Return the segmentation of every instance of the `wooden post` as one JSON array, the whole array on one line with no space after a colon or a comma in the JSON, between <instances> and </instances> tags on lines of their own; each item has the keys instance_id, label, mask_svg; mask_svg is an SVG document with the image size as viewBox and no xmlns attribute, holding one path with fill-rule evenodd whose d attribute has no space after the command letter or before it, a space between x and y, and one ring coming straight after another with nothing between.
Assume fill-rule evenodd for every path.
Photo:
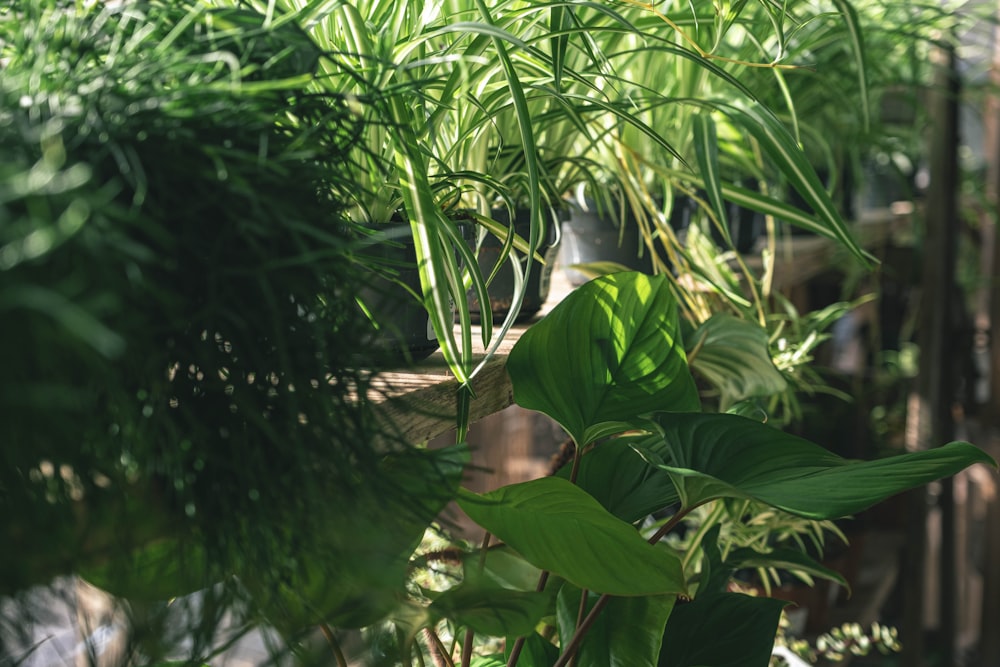
<instances>
[{"instance_id":1,"label":"wooden post","mask_svg":"<svg viewBox=\"0 0 1000 667\"><path fill-rule=\"evenodd\" d=\"M932 134L930 138L930 185L927 193L925 222L922 240L922 264L920 324L919 334L920 364L915 393L907 436L908 449L925 449L942 444L952 438L953 426L951 414L954 396L953 330L954 280L957 244L958 104L959 84L954 49L940 47L934 52L935 80L931 105ZM903 570L904 604L902 664L908 667L920 667L923 663L924 591L926 578L924 553L927 540L927 491L917 491L911 495L911 516L908 521ZM942 519L939 585L942 665L954 665L956 626L954 526L951 483L946 481L941 484L940 504Z\"/></svg>"},{"instance_id":2,"label":"wooden post","mask_svg":"<svg viewBox=\"0 0 1000 667\"><path fill-rule=\"evenodd\" d=\"M993 93L987 96L984 112L987 209L982 213L983 247L982 272L984 287L980 307L988 311L984 328L990 332L989 355L990 395L984 408L982 433L992 455L997 459L1000 452L995 434L1000 423L1000 326L1000 298L996 270L1000 265L1000 245L996 228L996 215L1000 208L1000 95ZM985 525L985 538L983 600L979 653L982 667L990 667L1000 664L1000 633L996 632L1000 624L1000 501L995 496L988 504ZM993 55L990 77L995 91L1000 84L1000 27L994 26Z\"/></svg>"}]
</instances>

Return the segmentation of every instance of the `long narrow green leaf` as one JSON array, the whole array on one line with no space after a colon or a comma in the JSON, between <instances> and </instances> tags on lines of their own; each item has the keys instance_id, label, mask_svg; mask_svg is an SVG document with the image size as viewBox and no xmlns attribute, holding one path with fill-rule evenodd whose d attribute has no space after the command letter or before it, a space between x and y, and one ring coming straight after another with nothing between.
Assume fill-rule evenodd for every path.
<instances>
[{"instance_id":1,"label":"long narrow green leaf","mask_svg":"<svg viewBox=\"0 0 1000 667\"><path fill-rule=\"evenodd\" d=\"M816 212L817 221L812 225L816 231L839 242L867 267L878 261L857 244L816 173L783 124L769 111L761 105L744 105L739 107L720 102L715 105L729 115L731 119L750 133L808 205Z\"/></svg>"},{"instance_id":2,"label":"long narrow green leaf","mask_svg":"<svg viewBox=\"0 0 1000 667\"><path fill-rule=\"evenodd\" d=\"M850 46L853 57L858 79L858 91L862 106L861 110L865 132L869 131L871 119L868 78L867 79L868 65L863 33L856 10L848 0L833 0L834 4L843 16L850 39Z\"/></svg>"},{"instance_id":3,"label":"long narrow green leaf","mask_svg":"<svg viewBox=\"0 0 1000 667\"><path fill-rule=\"evenodd\" d=\"M813 443L750 419L730 414L664 414L655 417L659 434L631 444L649 461L667 471L674 483L685 507L695 507L717 498L740 498L756 500L793 514L813 519L834 519L852 515L898 493L956 473L975 463L998 465L986 453L966 442L955 442L931 449L907 453L871 461L847 460Z\"/></svg>"},{"instance_id":4,"label":"long narrow green leaf","mask_svg":"<svg viewBox=\"0 0 1000 667\"><path fill-rule=\"evenodd\" d=\"M732 242L719 171L718 143L715 123L711 116L710 112L702 111L694 115L692 119L692 127L694 136L696 156L706 193L719 222L719 230L723 235L728 245L732 247Z\"/></svg>"}]
</instances>

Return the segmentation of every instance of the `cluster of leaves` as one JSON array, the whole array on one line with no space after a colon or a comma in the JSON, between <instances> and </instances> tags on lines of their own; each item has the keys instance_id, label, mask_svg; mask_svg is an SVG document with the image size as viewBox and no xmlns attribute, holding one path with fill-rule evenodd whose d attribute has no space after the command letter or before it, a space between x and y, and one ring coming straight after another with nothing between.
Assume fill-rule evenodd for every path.
<instances>
[{"instance_id":1,"label":"cluster of leaves","mask_svg":"<svg viewBox=\"0 0 1000 667\"><path fill-rule=\"evenodd\" d=\"M823 545L823 522L853 514L889 496L980 462L996 465L980 449L957 441L934 449L871 461L849 461L803 439L737 414L702 412L681 339L676 305L666 278L625 272L597 278L579 288L520 338L507 361L517 403L555 418L577 446L573 463L554 475L477 494L462 490L456 498L463 511L492 536L480 550L456 548L453 558L462 563L460 583L421 593L387 618L400 634L396 660L408 664L420 630L437 656L448 654L434 632L445 623L454 638L466 633L463 665L583 665L768 665L784 602L732 592L733 575L748 570L791 570L844 583L841 576L815 560ZM474 635L506 638L504 653L472 657Z\"/></svg>"},{"instance_id":2,"label":"cluster of leaves","mask_svg":"<svg viewBox=\"0 0 1000 667\"><path fill-rule=\"evenodd\" d=\"M257 590L256 609L278 619L318 613L281 592L307 580L327 595L324 613L365 614L356 597L375 598L396 579L391 570L398 553L408 554L440 506L435 488L448 489L460 451L434 457L411 449L375 422L363 400L368 376L352 369L371 328L353 302L361 278L350 262L354 244L344 203L329 195L344 190L345 162L361 127L344 96L310 89L320 53L294 24L270 25L265 15L240 8L210 9L200 2L99 3L91 8L57 0L33 0L0 9L0 320L4 379L0 391L0 594L16 595L61 573L82 572L109 590L136 600L163 600L240 576L240 597ZM0 655L31 633L30 608L0 621ZM387 527L366 543L352 538L370 521ZM331 509L350 505L350 517Z\"/></svg>"}]
</instances>

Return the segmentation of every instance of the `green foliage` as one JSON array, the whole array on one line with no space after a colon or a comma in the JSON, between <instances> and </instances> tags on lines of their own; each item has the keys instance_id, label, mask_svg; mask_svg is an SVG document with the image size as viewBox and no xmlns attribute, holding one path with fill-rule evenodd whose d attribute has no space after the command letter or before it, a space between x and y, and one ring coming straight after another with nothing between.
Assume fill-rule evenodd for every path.
<instances>
[{"instance_id":1,"label":"green foliage","mask_svg":"<svg viewBox=\"0 0 1000 667\"><path fill-rule=\"evenodd\" d=\"M487 494L479 495L463 492L458 503L468 515L514 549L535 566L554 573L581 587L600 592L621 595L679 593L684 590L679 562L673 554L648 544L632 527L604 510L594 498L567 480L549 477L509 486ZM607 567L609 561L620 565L621 569Z\"/></svg>"},{"instance_id":2,"label":"green foliage","mask_svg":"<svg viewBox=\"0 0 1000 667\"><path fill-rule=\"evenodd\" d=\"M534 565L560 579L556 610L560 667L575 654L582 664L767 665L784 602L728 592L729 580L738 568L783 569L840 581L840 576L789 544L728 543L723 553L720 537L728 522L740 521L749 504L731 512L721 503L699 523L689 524L695 539L660 541L698 507L720 499L748 501L811 519L840 518L857 512L893 494L954 473L973 463L995 464L985 453L965 442L873 461L848 461L798 437L738 415L689 412L690 393L673 391L675 379L659 377L664 371L677 373L686 388L687 365L673 346L679 327L662 280L636 273L616 273L599 278L568 296L552 314L520 339L510 357L516 399L543 409L574 433L586 435L594 422L605 424L597 433L611 439L577 450L577 461L569 474L507 486L480 496L463 492L458 502L470 517ZM649 538L625 521L637 521L641 511L669 516ZM591 385L567 384L581 358ZM614 420L600 415L604 405L615 405ZM629 448L642 454L644 461L626 454ZM562 349L579 350L577 355L560 355ZM640 387L653 400L640 401ZM679 396L679 409L668 399L670 395ZM594 349L620 351L601 356ZM626 341L611 346L601 341Z\"/></svg>"}]
</instances>

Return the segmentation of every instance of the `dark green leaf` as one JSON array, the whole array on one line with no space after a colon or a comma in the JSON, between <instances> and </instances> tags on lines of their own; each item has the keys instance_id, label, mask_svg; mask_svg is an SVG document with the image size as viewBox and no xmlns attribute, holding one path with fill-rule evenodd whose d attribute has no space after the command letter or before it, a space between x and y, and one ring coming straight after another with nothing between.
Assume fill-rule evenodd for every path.
<instances>
[{"instance_id":1,"label":"dark green leaf","mask_svg":"<svg viewBox=\"0 0 1000 667\"><path fill-rule=\"evenodd\" d=\"M534 565L564 578L582 588L617 595L642 595L683 592L685 588L680 562L674 554L647 543L632 526L611 515L593 498L578 487L561 478L549 477L504 487L481 496L464 490L458 500L459 505L474 521L508 544Z\"/></svg>"},{"instance_id":2,"label":"dark green leaf","mask_svg":"<svg viewBox=\"0 0 1000 667\"><path fill-rule=\"evenodd\" d=\"M581 286L562 301L547 317L529 329L514 347L506 364L513 384L515 401L521 406L543 412L559 422L580 446L632 427L637 416L656 410L698 410L698 395L686 363L677 320L677 306L665 276L648 276L640 273L628 272L603 276Z\"/></svg>"},{"instance_id":3,"label":"dark green leaf","mask_svg":"<svg viewBox=\"0 0 1000 667\"><path fill-rule=\"evenodd\" d=\"M597 500L610 512L623 521L632 523L679 501L676 490L667 473L648 463L628 444L628 437L602 442L582 457L576 483ZM571 470L567 465L558 475L567 479Z\"/></svg>"},{"instance_id":4,"label":"dark green leaf","mask_svg":"<svg viewBox=\"0 0 1000 667\"><path fill-rule=\"evenodd\" d=\"M559 648L536 632L527 636L517 663L517 667L549 667L555 663L559 655ZM510 649L515 642L509 639L507 643L508 650L507 655L508 659Z\"/></svg>"},{"instance_id":5,"label":"dark green leaf","mask_svg":"<svg viewBox=\"0 0 1000 667\"><path fill-rule=\"evenodd\" d=\"M955 473L976 462L997 465L987 454L968 443L956 442L928 450L909 453L872 461L849 461L815 444L752 420L729 414L663 414L656 418L661 435L649 437L632 443L648 460L659 465L670 474L686 507L693 507L717 498L744 498L757 500L794 514L813 519L838 518L854 514L890 496Z\"/></svg>"},{"instance_id":6,"label":"dark green leaf","mask_svg":"<svg viewBox=\"0 0 1000 667\"><path fill-rule=\"evenodd\" d=\"M587 633L577 653L576 664L580 667L605 667L618 665L624 667L654 667L657 663L666 623L677 597L670 595L644 597L611 598ZM566 583L560 590L557 600L557 620L561 639L564 646L572 636L577 625L582 590ZM589 593L585 614L591 609L598 598L597 594Z\"/></svg>"},{"instance_id":7,"label":"dark green leaf","mask_svg":"<svg viewBox=\"0 0 1000 667\"><path fill-rule=\"evenodd\" d=\"M666 626L658 667L768 667L784 601L736 594L701 595L691 602L677 605L671 614Z\"/></svg>"}]
</instances>

